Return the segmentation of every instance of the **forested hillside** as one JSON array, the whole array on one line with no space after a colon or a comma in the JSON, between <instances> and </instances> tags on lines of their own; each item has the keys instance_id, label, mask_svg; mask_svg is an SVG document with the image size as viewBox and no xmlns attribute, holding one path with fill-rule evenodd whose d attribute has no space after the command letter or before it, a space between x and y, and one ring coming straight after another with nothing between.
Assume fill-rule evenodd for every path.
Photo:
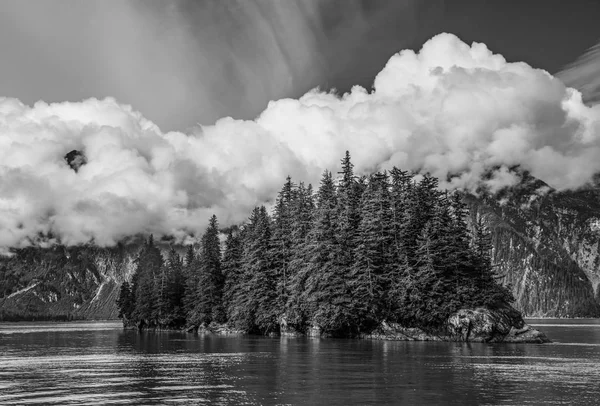
<instances>
[{"instance_id":1,"label":"forested hillside","mask_svg":"<svg viewBox=\"0 0 600 406\"><path fill-rule=\"evenodd\" d=\"M468 211L460 192L447 193L438 190L438 180L428 175L416 177L396 168L389 172L378 172L366 177L355 177L348 152L342 162L342 170L336 178L327 170L323 173L318 190L314 194L312 187L286 179L271 214L263 207L254 208L246 224L228 229L224 248L220 245L218 219L213 216L197 251L190 247L183 260L174 249L164 258L151 237L139 254L137 267L130 282L123 283L119 296L120 315L126 323L146 327L180 328L219 322L247 332L265 334L279 332L282 327L300 332L314 329L332 336L354 336L370 332L384 321L435 331L441 328L451 314L462 308L488 307L497 308L505 307L513 301L512 294L496 282L490 259L491 249L490 234L480 220L467 227Z\"/></svg>"}]
</instances>

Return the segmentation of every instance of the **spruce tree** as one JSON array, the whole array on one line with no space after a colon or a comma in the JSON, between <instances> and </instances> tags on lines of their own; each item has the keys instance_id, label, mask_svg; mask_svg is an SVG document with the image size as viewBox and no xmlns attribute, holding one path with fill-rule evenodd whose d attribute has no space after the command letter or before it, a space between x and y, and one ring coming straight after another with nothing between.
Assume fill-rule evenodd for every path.
<instances>
[{"instance_id":1,"label":"spruce tree","mask_svg":"<svg viewBox=\"0 0 600 406\"><path fill-rule=\"evenodd\" d=\"M292 228L292 205L297 193L296 188L288 175L285 183L282 188L277 197L273 213L272 248L272 265L275 269L277 276L277 289L279 313L283 313L285 305L288 299L289 291L290 264L292 257L292 236L291 232Z\"/></svg>"},{"instance_id":2,"label":"spruce tree","mask_svg":"<svg viewBox=\"0 0 600 406\"><path fill-rule=\"evenodd\" d=\"M183 266L184 264L184 275L185 273L187 278L188 271L191 270L192 264L196 257L194 250L194 246L191 244L187 247Z\"/></svg>"},{"instance_id":3,"label":"spruce tree","mask_svg":"<svg viewBox=\"0 0 600 406\"><path fill-rule=\"evenodd\" d=\"M221 269L221 257L219 236L218 221L214 214L209 220L209 224L202 238L200 257L200 271L198 281L196 302L191 314L188 315L189 321L193 324L209 324L213 321L224 321L224 310L222 306L222 301L223 277Z\"/></svg>"},{"instance_id":4,"label":"spruce tree","mask_svg":"<svg viewBox=\"0 0 600 406\"><path fill-rule=\"evenodd\" d=\"M184 296L185 296L185 277L183 271L183 263L179 255L174 248L171 248L166 262L167 280L164 298L166 306L164 318L167 325L177 326L181 326L185 324Z\"/></svg>"},{"instance_id":5,"label":"spruce tree","mask_svg":"<svg viewBox=\"0 0 600 406\"><path fill-rule=\"evenodd\" d=\"M195 317L195 310L198 300L198 283L200 275L201 264L198 255L195 253L193 245L190 245L186 252L185 266L184 269L185 285L183 301L183 309L186 316L186 323L190 326L197 325L198 323L197 317Z\"/></svg>"},{"instance_id":6,"label":"spruce tree","mask_svg":"<svg viewBox=\"0 0 600 406\"><path fill-rule=\"evenodd\" d=\"M410 198L412 191L412 178L407 171L403 171L395 167L390 171L391 179L391 188L390 197L392 201L391 207L392 209L392 221L394 236L395 255L398 262L407 258L404 241L406 237L407 227L408 208L410 203Z\"/></svg>"},{"instance_id":7,"label":"spruce tree","mask_svg":"<svg viewBox=\"0 0 600 406\"><path fill-rule=\"evenodd\" d=\"M302 312L306 314L310 324L316 325L325 332L335 335L353 334L354 329L350 288L347 283L348 268L341 268L338 261L339 245L336 233L337 201L334 184L330 172L326 171L322 177L320 187L317 194L317 206L314 213L313 224L307 238L305 249L306 264L301 271L299 279L303 280L304 289L301 302Z\"/></svg>"},{"instance_id":8,"label":"spruce tree","mask_svg":"<svg viewBox=\"0 0 600 406\"><path fill-rule=\"evenodd\" d=\"M236 327L252 332L258 332L265 334L279 331L279 310L277 296L277 279L276 270L273 265L272 260L271 220L264 206L254 208L248 225L244 231L244 239L242 259L242 269L239 286L234 292L229 307L230 320Z\"/></svg>"},{"instance_id":9,"label":"spruce tree","mask_svg":"<svg viewBox=\"0 0 600 406\"><path fill-rule=\"evenodd\" d=\"M277 270L274 265L274 256L278 254L278 249L272 246L272 224L271 219L267 212L265 207L261 205L260 212L260 221L254 231L258 249L254 252L257 256L256 261L253 261L254 265L251 269L253 270L251 283L254 300L257 304L255 320L257 329L264 334L279 331L279 321L282 310L278 296L278 279Z\"/></svg>"},{"instance_id":10,"label":"spruce tree","mask_svg":"<svg viewBox=\"0 0 600 406\"><path fill-rule=\"evenodd\" d=\"M416 258L417 242L425 226L433 217L440 192L437 190L438 184L437 178L433 177L428 174L424 174L420 182L416 183L408 191L407 196L407 203L403 226L401 232L402 247L407 256L411 266L415 265Z\"/></svg>"},{"instance_id":11,"label":"spruce tree","mask_svg":"<svg viewBox=\"0 0 600 406\"><path fill-rule=\"evenodd\" d=\"M354 264L354 252L357 245L357 236L361 213L360 209L361 189L356 181L349 151L346 151L345 157L341 161L342 169L339 173L342 177L336 191L336 202L337 208L335 225L338 242L337 246L338 250L336 254L338 266L349 268Z\"/></svg>"},{"instance_id":12,"label":"spruce tree","mask_svg":"<svg viewBox=\"0 0 600 406\"><path fill-rule=\"evenodd\" d=\"M247 223L241 228L241 252L240 269L239 274L235 276L237 283L230 283L226 293L228 304L227 313L229 322L235 327L242 330L249 331L255 329L255 322L256 304L253 300L252 291L251 293L252 285L253 269L249 262L252 257L256 261L258 257L263 258L266 253L263 253L255 238L255 228L257 228L260 220L260 207L255 207L252 212Z\"/></svg>"},{"instance_id":13,"label":"spruce tree","mask_svg":"<svg viewBox=\"0 0 600 406\"><path fill-rule=\"evenodd\" d=\"M475 222L474 226L473 241L473 253L477 266L477 281L474 283L472 295L472 305L479 306L487 306L493 308L498 308L507 306L515 300L513 295L510 289L498 283L499 277L493 268L491 255L492 253L491 234L481 216L479 216Z\"/></svg>"},{"instance_id":14,"label":"spruce tree","mask_svg":"<svg viewBox=\"0 0 600 406\"><path fill-rule=\"evenodd\" d=\"M133 296L130 285L127 281L124 281L120 288L118 297L117 301L118 313L118 317L124 319L124 321L131 319L131 315L134 309L135 304L133 298Z\"/></svg>"},{"instance_id":15,"label":"spruce tree","mask_svg":"<svg viewBox=\"0 0 600 406\"><path fill-rule=\"evenodd\" d=\"M156 325L158 306L158 281L159 281L163 264L163 259L159 249L154 244L152 234L141 250L137 260L137 265L134 277L135 309L132 315L133 319L149 325Z\"/></svg>"},{"instance_id":16,"label":"spruce tree","mask_svg":"<svg viewBox=\"0 0 600 406\"><path fill-rule=\"evenodd\" d=\"M237 310L233 308L234 302L234 297L238 296L238 291L243 289L242 282L242 256L243 254L241 230L236 226L229 229L225 244L225 248L221 266L225 282L223 292L223 306L225 310L227 319L231 320L233 315Z\"/></svg>"},{"instance_id":17,"label":"spruce tree","mask_svg":"<svg viewBox=\"0 0 600 406\"><path fill-rule=\"evenodd\" d=\"M307 187L301 182L298 187L292 206L292 225L290 229L292 248L289 271L288 296L284 311L284 316L287 323L298 331L303 331L306 327L308 323L308 316L304 296L306 276L306 265L309 261L309 257L307 248L310 243L307 238L311 229L314 212L315 208L315 204L311 184Z\"/></svg>"},{"instance_id":18,"label":"spruce tree","mask_svg":"<svg viewBox=\"0 0 600 406\"><path fill-rule=\"evenodd\" d=\"M355 250L355 258L350 276L350 286L352 290L352 302L358 328L362 331L372 329L381 319L387 310L387 292L389 291L391 270L395 262L394 253L394 244L393 215L387 173L376 173L371 178L362 199L361 208L361 220L358 232L358 244Z\"/></svg>"}]
</instances>

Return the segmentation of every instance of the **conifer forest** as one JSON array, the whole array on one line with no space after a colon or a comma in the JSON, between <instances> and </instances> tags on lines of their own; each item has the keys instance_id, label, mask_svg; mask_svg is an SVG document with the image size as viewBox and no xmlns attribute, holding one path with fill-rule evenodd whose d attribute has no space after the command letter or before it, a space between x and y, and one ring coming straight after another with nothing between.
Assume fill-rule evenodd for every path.
<instances>
[{"instance_id":1,"label":"conifer forest","mask_svg":"<svg viewBox=\"0 0 600 406\"><path fill-rule=\"evenodd\" d=\"M347 151L337 176L326 170L322 175L318 189L287 177L270 212L263 206L254 208L245 224L221 229L216 216L212 216L199 244L188 247L184 256L173 248L164 257L151 236L140 250L136 270L130 282L122 283L117 304L124 324L147 328L183 329L218 323L253 334L277 334L282 325L301 333L315 327L331 336L350 337L368 333L384 321L435 331L442 328L449 315L462 308L488 307L492 309L506 306L514 300L510 290L498 284L491 262L491 243L488 231L481 220L470 215L460 191L449 192L438 190L438 179L427 174L417 176L396 168L361 177L355 176L350 155Z\"/></svg>"}]
</instances>

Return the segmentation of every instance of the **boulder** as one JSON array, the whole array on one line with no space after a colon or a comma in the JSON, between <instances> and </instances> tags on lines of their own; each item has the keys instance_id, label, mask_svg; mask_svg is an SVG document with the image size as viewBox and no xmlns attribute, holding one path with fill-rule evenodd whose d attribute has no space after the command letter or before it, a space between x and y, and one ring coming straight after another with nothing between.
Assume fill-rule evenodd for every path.
<instances>
[{"instance_id":1,"label":"boulder","mask_svg":"<svg viewBox=\"0 0 600 406\"><path fill-rule=\"evenodd\" d=\"M446 327L449 339L456 341L471 342L525 342L536 343L549 342L548 338L542 333L525 324L520 314L511 307L492 310L487 308L466 309L462 309L451 315L448 319Z\"/></svg>"},{"instance_id":2,"label":"boulder","mask_svg":"<svg viewBox=\"0 0 600 406\"><path fill-rule=\"evenodd\" d=\"M545 336L545 334L535 329L528 325L526 325L520 329L512 328L508 335L504 337L503 342L512 343L519 343L523 342L532 343L546 343L551 341Z\"/></svg>"}]
</instances>

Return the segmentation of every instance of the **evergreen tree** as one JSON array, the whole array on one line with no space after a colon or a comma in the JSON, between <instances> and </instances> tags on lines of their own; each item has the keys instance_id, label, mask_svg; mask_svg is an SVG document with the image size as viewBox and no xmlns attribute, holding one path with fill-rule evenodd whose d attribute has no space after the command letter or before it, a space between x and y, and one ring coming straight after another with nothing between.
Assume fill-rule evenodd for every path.
<instances>
[{"instance_id":1,"label":"evergreen tree","mask_svg":"<svg viewBox=\"0 0 600 406\"><path fill-rule=\"evenodd\" d=\"M186 316L186 323L191 326L199 321L193 315L195 314L195 310L198 300L198 285L200 274L201 264L198 255L195 253L193 245L190 245L186 251L186 255L184 271L185 283L183 302L183 309Z\"/></svg>"},{"instance_id":2,"label":"evergreen tree","mask_svg":"<svg viewBox=\"0 0 600 406\"><path fill-rule=\"evenodd\" d=\"M130 285L127 281L124 281L120 288L118 297L117 302L117 306L119 310L118 317L127 320L131 319L131 315L134 309L135 304L133 298L133 296Z\"/></svg>"},{"instance_id":3,"label":"evergreen tree","mask_svg":"<svg viewBox=\"0 0 600 406\"><path fill-rule=\"evenodd\" d=\"M245 330L258 332L265 334L278 331L279 327L277 295L277 275L272 263L271 236L271 228L270 219L264 206L255 208L250 218L250 222L245 230L242 260L242 274L240 278L240 285L233 294L229 311L232 323L237 327Z\"/></svg>"},{"instance_id":4,"label":"evergreen tree","mask_svg":"<svg viewBox=\"0 0 600 406\"><path fill-rule=\"evenodd\" d=\"M482 272L491 272L492 266L492 262L491 255L492 251L491 234L487 228L482 217L483 216L478 216L474 222L474 230L472 243L474 254L479 268Z\"/></svg>"},{"instance_id":5,"label":"evergreen tree","mask_svg":"<svg viewBox=\"0 0 600 406\"><path fill-rule=\"evenodd\" d=\"M354 254L357 244L357 236L360 219L360 211L361 187L356 181L351 160L349 151L346 151L345 157L341 160L342 170L339 174L343 176L337 188L336 202L337 206L336 217L336 235L338 239L338 252L336 253L338 266L349 268L354 264Z\"/></svg>"},{"instance_id":6,"label":"evergreen tree","mask_svg":"<svg viewBox=\"0 0 600 406\"><path fill-rule=\"evenodd\" d=\"M306 264L301 270L298 276L299 283L303 288L298 313L305 314L310 323L319 327L325 332L336 335L352 334L354 330L350 289L347 283L348 268L340 268L338 258L339 248L336 233L337 201L334 184L330 172L326 171L322 177L320 187L317 194L317 206L314 213L313 224L307 238L304 248L305 252Z\"/></svg>"},{"instance_id":7,"label":"evergreen tree","mask_svg":"<svg viewBox=\"0 0 600 406\"><path fill-rule=\"evenodd\" d=\"M185 324L185 314L184 305L185 287L186 283L183 271L183 263L179 255L174 248L171 248L166 265L167 281L164 295L165 311L163 324L177 326L181 326Z\"/></svg>"},{"instance_id":8,"label":"evergreen tree","mask_svg":"<svg viewBox=\"0 0 600 406\"><path fill-rule=\"evenodd\" d=\"M278 291L278 278L277 271L273 263L273 255L277 252L272 245L271 232L271 220L264 206L261 206L260 210L258 226L254 229L254 234L257 244L253 253L256 256L250 258L250 266L247 271L252 275L251 284L253 300L256 304L256 311L255 320L257 329L264 334L279 331L279 318L281 311L277 295Z\"/></svg>"},{"instance_id":9,"label":"evergreen tree","mask_svg":"<svg viewBox=\"0 0 600 406\"><path fill-rule=\"evenodd\" d=\"M312 184L307 187L301 182L298 187L292 206L292 223L290 232L292 249L290 261L288 284L288 295L284 310L284 314L287 323L299 331L305 330L308 321L308 316L303 302L304 286L306 278L305 266L308 261L307 246L309 243L307 237L311 229L315 205L312 189Z\"/></svg>"},{"instance_id":10,"label":"evergreen tree","mask_svg":"<svg viewBox=\"0 0 600 406\"><path fill-rule=\"evenodd\" d=\"M404 225L401 230L401 240L403 245L402 249L406 254L408 258L410 266L414 268L416 259L417 242L426 224L433 218L440 193L437 189L438 187L438 179L427 174L424 174L420 182L414 185L408 191Z\"/></svg>"},{"instance_id":11,"label":"evergreen tree","mask_svg":"<svg viewBox=\"0 0 600 406\"><path fill-rule=\"evenodd\" d=\"M235 297L239 294L238 291L242 289L242 258L243 252L241 230L237 227L231 227L228 232L227 238L225 242L225 247L222 264L221 265L225 281L223 293L223 303L226 313L227 319L231 320L235 310L233 307Z\"/></svg>"},{"instance_id":12,"label":"evergreen tree","mask_svg":"<svg viewBox=\"0 0 600 406\"><path fill-rule=\"evenodd\" d=\"M195 306L192 312L188 316L189 321L193 324L208 324L213 321L224 321L225 316L222 304L222 291L224 282L221 267L221 258L218 223L217 219L214 214L209 221L209 224L202 238L200 257L200 271L197 289L197 294Z\"/></svg>"},{"instance_id":13,"label":"evergreen tree","mask_svg":"<svg viewBox=\"0 0 600 406\"><path fill-rule=\"evenodd\" d=\"M352 302L358 328L362 331L368 330L376 326L388 309L386 305L387 299L386 294L389 289L391 270L395 262L393 218L387 173L377 173L371 177L367 188L362 198L361 211L361 220L358 232L358 245L355 249L355 257L350 278L350 286L352 290Z\"/></svg>"},{"instance_id":14,"label":"evergreen tree","mask_svg":"<svg viewBox=\"0 0 600 406\"><path fill-rule=\"evenodd\" d=\"M395 167L390 171L391 179L391 188L390 197L392 201L391 207L392 209L392 221L394 236L394 243L396 260L399 261L407 259L404 241L405 237L408 209L412 192L412 178L407 171L403 171Z\"/></svg>"},{"instance_id":15,"label":"evergreen tree","mask_svg":"<svg viewBox=\"0 0 600 406\"><path fill-rule=\"evenodd\" d=\"M403 301L406 307L402 311L401 321L406 325L428 328L434 328L440 326L447 316L443 307L450 297L446 296L447 285L445 284L442 276L444 271L437 260L436 243L436 237L431 223L427 223L418 238L415 265L409 278L405 281L406 291L406 297Z\"/></svg>"},{"instance_id":16,"label":"evergreen tree","mask_svg":"<svg viewBox=\"0 0 600 406\"><path fill-rule=\"evenodd\" d=\"M158 306L158 290L157 288L160 277L163 264L163 259L159 249L154 245L153 236L151 235L138 256L136 270L133 278L134 284L133 290L135 294L135 308L132 317L134 320L142 322L148 325L156 325Z\"/></svg>"},{"instance_id":17,"label":"evergreen tree","mask_svg":"<svg viewBox=\"0 0 600 406\"><path fill-rule=\"evenodd\" d=\"M472 305L486 306L494 308L507 306L515 300L510 289L501 285L496 281L500 278L493 269L491 256L492 252L491 235L481 216L476 219L474 226L473 245L473 255L476 261L477 277L471 292Z\"/></svg>"},{"instance_id":18,"label":"evergreen tree","mask_svg":"<svg viewBox=\"0 0 600 406\"><path fill-rule=\"evenodd\" d=\"M468 210L466 205L463 200L463 194L458 191L454 191L450 197L449 202L452 217L451 232L452 239L451 240L453 258L452 259L461 273L466 277L474 277L477 272L478 265L475 257L470 245L471 237L467 224Z\"/></svg>"},{"instance_id":19,"label":"evergreen tree","mask_svg":"<svg viewBox=\"0 0 600 406\"><path fill-rule=\"evenodd\" d=\"M275 269L277 276L277 288L279 313L283 313L285 305L288 299L290 264L292 257L292 235L290 231L292 230L292 206L297 191L289 176L288 176L284 185L278 195L274 209L273 216L272 247L272 265Z\"/></svg>"},{"instance_id":20,"label":"evergreen tree","mask_svg":"<svg viewBox=\"0 0 600 406\"><path fill-rule=\"evenodd\" d=\"M241 231L241 250L240 269L237 275L234 274L230 276L235 279L236 283L228 283L229 289L224 293L228 303L227 313L228 321L235 327L247 331L255 330L255 304L252 300L251 287L252 273L248 262L254 255L254 251L258 250L262 257L263 253L256 245L255 235L254 231L260 220L260 207L255 207L250 215L248 223L244 225Z\"/></svg>"},{"instance_id":21,"label":"evergreen tree","mask_svg":"<svg viewBox=\"0 0 600 406\"><path fill-rule=\"evenodd\" d=\"M185 273L187 274L191 267L196 257L193 245L189 245L186 250L185 259L183 264L185 268Z\"/></svg>"}]
</instances>

